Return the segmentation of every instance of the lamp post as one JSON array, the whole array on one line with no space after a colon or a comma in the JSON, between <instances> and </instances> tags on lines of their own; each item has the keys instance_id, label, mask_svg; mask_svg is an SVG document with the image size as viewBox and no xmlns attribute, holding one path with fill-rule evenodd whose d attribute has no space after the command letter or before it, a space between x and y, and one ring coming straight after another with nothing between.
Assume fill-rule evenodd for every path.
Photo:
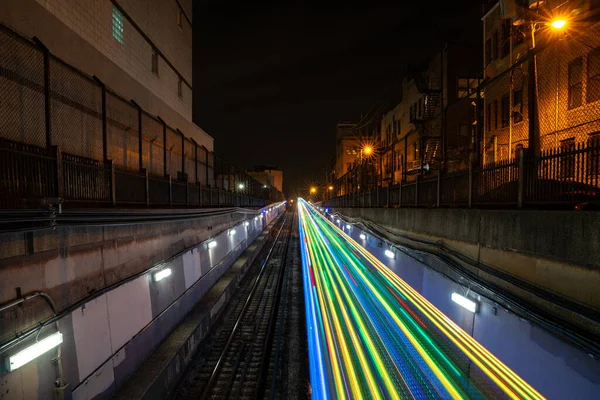
<instances>
[{"instance_id":1,"label":"lamp post","mask_svg":"<svg viewBox=\"0 0 600 400\"><path fill-rule=\"evenodd\" d=\"M538 102L537 62L536 51L536 40L535 36L537 21L531 19L531 48L532 56L528 66L528 95L529 133L528 137L529 147L529 157L533 158L540 152L539 139L539 127ZM547 23L546 25L556 31L562 31L568 26L568 22L566 18L560 17L556 17Z\"/></svg>"}]
</instances>

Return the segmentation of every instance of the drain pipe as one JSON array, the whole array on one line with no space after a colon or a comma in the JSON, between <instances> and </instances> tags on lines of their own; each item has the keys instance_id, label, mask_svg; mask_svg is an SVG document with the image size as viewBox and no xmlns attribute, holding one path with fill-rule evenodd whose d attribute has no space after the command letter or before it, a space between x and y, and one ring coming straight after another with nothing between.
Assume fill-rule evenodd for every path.
<instances>
[{"instance_id":1,"label":"drain pipe","mask_svg":"<svg viewBox=\"0 0 600 400\"><path fill-rule=\"evenodd\" d=\"M18 305L20 305L29 300L39 297L43 298L47 302L55 317L57 314L56 307L51 297L46 293L41 291L37 291L30 294L23 296L4 304L0 305L0 312L2 312ZM54 400L63 400L65 391L68 386L63 379L63 374L61 352L61 344L57 348L57 354L56 358L52 360L55 363L57 371L57 378L55 382L54 396ZM39 334L44 325L41 325L36 336L36 342L37 342ZM56 329L60 332L58 319L56 322ZM16 342L21 341L21 338L17 338ZM20 294L20 287L18 290L18 294Z\"/></svg>"}]
</instances>

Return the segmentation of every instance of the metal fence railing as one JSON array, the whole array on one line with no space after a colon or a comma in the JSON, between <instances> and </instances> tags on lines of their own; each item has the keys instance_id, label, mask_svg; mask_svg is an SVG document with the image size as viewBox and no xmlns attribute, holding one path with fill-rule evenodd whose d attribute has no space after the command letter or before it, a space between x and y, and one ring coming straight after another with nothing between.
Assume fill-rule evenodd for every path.
<instances>
[{"instance_id":1,"label":"metal fence railing","mask_svg":"<svg viewBox=\"0 0 600 400\"><path fill-rule=\"evenodd\" d=\"M0 207L20 207L49 197L71 202L103 204L127 204L177 206L259 206L283 199L283 195L274 188L266 188L240 169L225 161L161 119L148 113L133 101L129 101L103 85L98 78L88 76L54 56L38 41L28 40L0 24Z\"/></svg>"},{"instance_id":2,"label":"metal fence railing","mask_svg":"<svg viewBox=\"0 0 600 400\"><path fill-rule=\"evenodd\" d=\"M481 168L470 167L467 171L443 175L438 172L433 176L429 176L382 187L375 180L370 184L364 181L362 185L351 186L348 179L341 179L334 183L331 197L325 200L325 204L334 207L500 207L515 208L547 206L552 207L578 207L600 206L600 138L585 143L581 143L570 149L561 148L542 151L539 156L527 160L522 149L516 158L489 164Z\"/></svg>"}]
</instances>

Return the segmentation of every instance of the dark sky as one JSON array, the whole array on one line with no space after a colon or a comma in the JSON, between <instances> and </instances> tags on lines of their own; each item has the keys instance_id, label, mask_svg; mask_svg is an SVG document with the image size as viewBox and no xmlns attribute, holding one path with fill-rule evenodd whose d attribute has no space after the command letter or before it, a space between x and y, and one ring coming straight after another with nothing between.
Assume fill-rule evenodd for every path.
<instances>
[{"instance_id":1,"label":"dark sky","mask_svg":"<svg viewBox=\"0 0 600 400\"><path fill-rule=\"evenodd\" d=\"M284 170L284 190L292 195L298 185L302 188L310 181L323 181L326 162L335 154L335 124L340 120L356 121L376 100L397 92L407 64L428 58L439 49L444 39L474 42L481 41L481 2L471 0L445 1L308 1L216 0L212 1L196 1L194 7L194 57L193 62L194 122L214 137L216 153L244 168L257 164L277 164Z\"/></svg>"}]
</instances>

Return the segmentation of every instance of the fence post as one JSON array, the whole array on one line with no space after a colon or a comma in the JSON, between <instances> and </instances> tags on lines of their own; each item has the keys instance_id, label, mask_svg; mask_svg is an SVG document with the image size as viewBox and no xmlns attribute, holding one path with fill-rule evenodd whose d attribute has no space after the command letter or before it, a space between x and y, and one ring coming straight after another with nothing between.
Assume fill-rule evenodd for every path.
<instances>
[{"instance_id":1,"label":"fence post","mask_svg":"<svg viewBox=\"0 0 600 400\"><path fill-rule=\"evenodd\" d=\"M436 204L439 209L440 206L440 196L441 178L441 172L439 169L437 172L437 199Z\"/></svg>"},{"instance_id":2,"label":"fence post","mask_svg":"<svg viewBox=\"0 0 600 400\"><path fill-rule=\"evenodd\" d=\"M468 208L472 207L473 187L473 167L472 163L469 163L468 176Z\"/></svg>"},{"instance_id":3,"label":"fence post","mask_svg":"<svg viewBox=\"0 0 600 400\"><path fill-rule=\"evenodd\" d=\"M518 176L518 196L517 200L518 204L518 208L523 208L524 183L524 177L525 173L524 168L525 168L524 157L524 153L522 147L519 152ZM534 159L536 158L531 158Z\"/></svg>"},{"instance_id":4,"label":"fence post","mask_svg":"<svg viewBox=\"0 0 600 400\"><path fill-rule=\"evenodd\" d=\"M169 205L172 206L173 204L173 200L172 183L172 179L171 174L168 174L169 188Z\"/></svg>"},{"instance_id":5,"label":"fence post","mask_svg":"<svg viewBox=\"0 0 600 400\"><path fill-rule=\"evenodd\" d=\"M159 116L157 116L157 119L162 123L163 129L163 168L164 174L163 172L164 177L167 177L167 143L166 138L167 140L166 126L166 122Z\"/></svg>"},{"instance_id":6,"label":"fence post","mask_svg":"<svg viewBox=\"0 0 600 400\"><path fill-rule=\"evenodd\" d=\"M418 207L418 196L419 180L419 176L418 173L415 177L415 207Z\"/></svg>"},{"instance_id":7,"label":"fence post","mask_svg":"<svg viewBox=\"0 0 600 400\"><path fill-rule=\"evenodd\" d=\"M387 186L386 203L386 207L389 208L390 206L390 185Z\"/></svg>"},{"instance_id":8,"label":"fence post","mask_svg":"<svg viewBox=\"0 0 600 400\"><path fill-rule=\"evenodd\" d=\"M57 197L61 199L64 195L63 176L62 154L58 146L52 146L56 161L56 185L57 185L56 189Z\"/></svg>"},{"instance_id":9,"label":"fence post","mask_svg":"<svg viewBox=\"0 0 600 400\"><path fill-rule=\"evenodd\" d=\"M44 66L44 95L45 117L46 148L50 149L52 145L51 138L51 101L50 78L50 54L48 49L38 38L34 36L33 39L36 43L42 50L44 59L43 58Z\"/></svg>"},{"instance_id":10,"label":"fence post","mask_svg":"<svg viewBox=\"0 0 600 400\"><path fill-rule=\"evenodd\" d=\"M209 153L207 148L205 146L205 156L206 154L205 161L205 169L206 181L206 185L210 187L209 182ZM214 164L213 167L214 169ZM211 195L212 197L212 194ZM212 200L211 201L212 203Z\"/></svg>"},{"instance_id":11,"label":"fence post","mask_svg":"<svg viewBox=\"0 0 600 400\"><path fill-rule=\"evenodd\" d=\"M181 167L182 179L183 179L187 180L185 176L186 171L185 164L185 137L183 133L177 128L176 131L180 134L181 138Z\"/></svg>"},{"instance_id":12,"label":"fence post","mask_svg":"<svg viewBox=\"0 0 600 400\"><path fill-rule=\"evenodd\" d=\"M145 176L145 190L146 206L149 206L150 204L149 181L149 174L148 169L146 169L144 170Z\"/></svg>"},{"instance_id":13,"label":"fence post","mask_svg":"<svg viewBox=\"0 0 600 400\"><path fill-rule=\"evenodd\" d=\"M402 186L403 180L401 177L399 184L399 197L398 208L401 208L402 206Z\"/></svg>"},{"instance_id":14,"label":"fence post","mask_svg":"<svg viewBox=\"0 0 600 400\"><path fill-rule=\"evenodd\" d=\"M106 96L106 88L104 84L98 77L94 75L93 78L100 87L101 89L101 96L102 128L102 137L103 155L103 159L105 163L108 159L107 150L107 127Z\"/></svg>"},{"instance_id":15,"label":"fence post","mask_svg":"<svg viewBox=\"0 0 600 400\"><path fill-rule=\"evenodd\" d=\"M117 205L116 204L116 176L115 165L113 160L108 160L109 164L111 173L111 201L113 206Z\"/></svg>"},{"instance_id":16,"label":"fence post","mask_svg":"<svg viewBox=\"0 0 600 400\"><path fill-rule=\"evenodd\" d=\"M143 173L143 154L142 150L143 146L142 139L142 109L132 98L131 103L137 108L138 112L138 140L139 162L139 171Z\"/></svg>"}]
</instances>

